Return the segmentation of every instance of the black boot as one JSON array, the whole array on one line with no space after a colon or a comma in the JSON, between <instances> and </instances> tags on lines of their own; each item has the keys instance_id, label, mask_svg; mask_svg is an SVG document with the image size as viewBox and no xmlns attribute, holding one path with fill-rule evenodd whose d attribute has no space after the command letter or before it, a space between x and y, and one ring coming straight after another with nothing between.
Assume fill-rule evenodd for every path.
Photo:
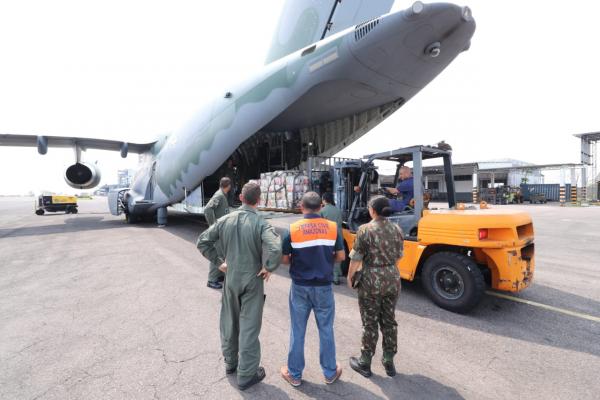
<instances>
[{"instance_id":1,"label":"black boot","mask_svg":"<svg viewBox=\"0 0 600 400\"><path fill-rule=\"evenodd\" d=\"M393 358L388 358L384 357L382 357L382 363L388 376L392 377L396 375L396 371L395 366L393 360Z\"/></svg>"},{"instance_id":2,"label":"black boot","mask_svg":"<svg viewBox=\"0 0 600 400\"><path fill-rule=\"evenodd\" d=\"M372 372L370 367L370 363L366 363L366 362L362 360L362 357L359 359L355 357L350 357L349 362L351 368L363 376L368 378L372 376Z\"/></svg>"},{"instance_id":3,"label":"black boot","mask_svg":"<svg viewBox=\"0 0 600 400\"><path fill-rule=\"evenodd\" d=\"M208 281L206 286L212 289L222 289L223 285L219 282Z\"/></svg>"},{"instance_id":4,"label":"black boot","mask_svg":"<svg viewBox=\"0 0 600 400\"><path fill-rule=\"evenodd\" d=\"M238 385L239 390L243 391L256 384L260 382L266 377L266 373L263 367L259 367L257 371L253 377L248 381L242 384L237 383L239 384Z\"/></svg>"},{"instance_id":5,"label":"black boot","mask_svg":"<svg viewBox=\"0 0 600 400\"><path fill-rule=\"evenodd\" d=\"M238 361L236 357L236 359L232 359L225 357L225 371L227 375L231 375L237 372Z\"/></svg>"},{"instance_id":6,"label":"black boot","mask_svg":"<svg viewBox=\"0 0 600 400\"><path fill-rule=\"evenodd\" d=\"M226 365L226 374L229 375L234 374L237 370L237 366L232 366Z\"/></svg>"}]
</instances>

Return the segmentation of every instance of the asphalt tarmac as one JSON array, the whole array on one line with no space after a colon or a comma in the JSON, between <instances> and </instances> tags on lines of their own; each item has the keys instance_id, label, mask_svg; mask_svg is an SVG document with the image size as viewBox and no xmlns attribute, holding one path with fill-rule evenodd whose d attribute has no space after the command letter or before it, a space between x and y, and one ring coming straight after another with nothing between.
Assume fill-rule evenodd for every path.
<instances>
[{"instance_id":1,"label":"asphalt tarmac","mask_svg":"<svg viewBox=\"0 0 600 400\"><path fill-rule=\"evenodd\" d=\"M531 301L531 305L490 295L469 315L452 314L435 306L425 295L419 282L405 282L397 308L400 347L396 362L399 375L392 379L386 376L380 362L380 348L374 359L372 379L366 379L349 369L348 358L359 353L361 325L355 292L344 286L335 287L337 357L344 369L340 382L325 386L318 362L318 335L312 317L306 339L306 366L303 385L294 389L279 377L279 368L286 363L289 340L288 293L291 279L283 265L266 285L267 296L261 335L262 363L267 372L266 380L245 392L238 392L234 378L225 376L219 342L218 317L221 292L206 287L208 265L193 245L198 234L206 226L200 217L171 213L167 227L159 228L152 223L129 225L108 213L106 199L80 200L80 214L33 214L33 198L0 198L0 399L8 399L400 399L599 399L600 383L600 208L562 208L550 205L504 206L528 210L534 218L536 237L536 273L532 287L511 297ZM290 218L272 218L273 225L285 226Z\"/></svg>"}]
</instances>

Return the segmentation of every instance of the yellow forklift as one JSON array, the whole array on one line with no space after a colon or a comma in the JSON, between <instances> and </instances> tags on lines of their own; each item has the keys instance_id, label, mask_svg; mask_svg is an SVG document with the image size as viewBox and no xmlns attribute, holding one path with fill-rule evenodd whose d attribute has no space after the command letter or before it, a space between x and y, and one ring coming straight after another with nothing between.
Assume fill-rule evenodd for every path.
<instances>
[{"instance_id":1,"label":"yellow forklift","mask_svg":"<svg viewBox=\"0 0 600 400\"><path fill-rule=\"evenodd\" d=\"M73 196L55 195L40 195L36 200L34 209L36 215L44 215L45 212L61 212L76 214L78 213L77 197Z\"/></svg>"},{"instance_id":2,"label":"yellow forklift","mask_svg":"<svg viewBox=\"0 0 600 400\"><path fill-rule=\"evenodd\" d=\"M415 146L366 156L361 160L340 161L334 164L334 195L344 217L344 238L346 249L352 249L356 232L361 225L370 221L367 205L370 197L379 194L394 197L379 186L376 159L397 163L394 185L398 182L400 168L412 161L414 198L406 209L393 215L388 218L401 227L405 235L404 255L397 265L403 279L412 281L419 276L426 293L437 305L450 311L462 313L467 312L477 305L485 292L486 284L496 290L516 292L527 288L532 282L534 270L534 232L531 216L524 212L489 208L484 202L477 207L456 203L451 157L451 151L429 146ZM428 209L429 198L423 187L422 161L437 158L443 159L445 183L447 190L447 208Z\"/></svg>"}]
</instances>

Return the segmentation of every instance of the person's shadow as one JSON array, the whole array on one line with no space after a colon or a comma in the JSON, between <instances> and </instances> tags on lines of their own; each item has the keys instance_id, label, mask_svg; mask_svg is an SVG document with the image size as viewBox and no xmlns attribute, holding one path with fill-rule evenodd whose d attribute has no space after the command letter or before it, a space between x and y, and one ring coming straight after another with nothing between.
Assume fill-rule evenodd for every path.
<instances>
[{"instance_id":1,"label":"person's shadow","mask_svg":"<svg viewBox=\"0 0 600 400\"><path fill-rule=\"evenodd\" d=\"M263 381L251 387L244 391L239 391L239 392L243 399L255 399L284 400L290 399L290 396L286 392L279 388L263 380ZM235 374L227 376L227 379L231 385L233 387L237 389L237 378Z\"/></svg>"},{"instance_id":2,"label":"person's shadow","mask_svg":"<svg viewBox=\"0 0 600 400\"><path fill-rule=\"evenodd\" d=\"M340 398L361 400L366 399L437 399L463 399L463 397L454 389L422 375L407 375L399 374L395 377L391 378L374 375L370 378L370 382L380 387L385 396L383 397L356 383L342 380L332 385L318 384L307 381L303 381L302 385L295 389L310 397L316 399L336 399Z\"/></svg>"},{"instance_id":3,"label":"person's shadow","mask_svg":"<svg viewBox=\"0 0 600 400\"><path fill-rule=\"evenodd\" d=\"M403 374L399 374L392 378L376 375L374 375L370 378L372 382L380 387L385 394L387 398L392 399L457 399L465 399L454 388L447 386L428 377L418 374L409 375Z\"/></svg>"},{"instance_id":4,"label":"person's shadow","mask_svg":"<svg viewBox=\"0 0 600 400\"><path fill-rule=\"evenodd\" d=\"M317 384L307 381L302 382L301 386L297 387L296 390L311 398L318 399L337 399L341 398L348 399L370 399L383 400L384 398L355 383L341 380L331 385L321 384Z\"/></svg>"}]
</instances>

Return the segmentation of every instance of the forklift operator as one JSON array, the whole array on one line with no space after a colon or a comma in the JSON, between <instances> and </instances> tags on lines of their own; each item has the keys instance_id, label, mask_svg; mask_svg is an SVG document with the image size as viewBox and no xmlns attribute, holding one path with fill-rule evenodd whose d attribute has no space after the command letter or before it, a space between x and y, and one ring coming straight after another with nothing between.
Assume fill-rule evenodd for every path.
<instances>
[{"instance_id":1,"label":"forklift operator","mask_svg":"<svg viewBox=\"0 0 600 400\"><path fill-rule=\"evenodd\" d=\"M395 188L387 188L387 191L392 194L397 196L400 195L400 198L397 200L391 200L390 205L394 212L399 212L404 211L406 207L410 205L410 201L414 198L414 191L412 171L409 167L401 166L399 173L399 178L400 180Z\"/></svg>"}]
</instances>

